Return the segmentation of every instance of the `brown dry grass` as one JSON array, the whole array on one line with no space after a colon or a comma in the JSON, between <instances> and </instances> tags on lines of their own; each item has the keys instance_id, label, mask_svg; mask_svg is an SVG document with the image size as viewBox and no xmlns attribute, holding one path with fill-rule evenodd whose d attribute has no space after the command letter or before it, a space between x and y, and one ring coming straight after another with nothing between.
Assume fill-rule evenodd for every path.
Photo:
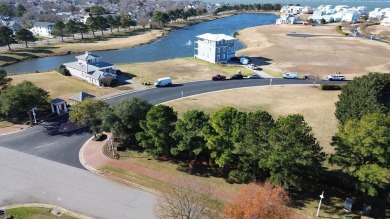
<instances>
[{"instance_id":1,"label":"brown dry grass","mask_svg":"<svg viewBox=\"0 0 390 219\"><path fill-rule=\"evenodd\" d=\"M237 52L237 55L247 55L251 57L261 57L270 60L262 62L263 66L279 72L296 71L302 74L316 74L323 77L334 72L340 72L348 77L346 79L351 79L355 76L361 75L371 71L390 72L390 62L388 58L390 51L390 45L365 39L343 36L337 33L335 28L337 24L329 24L327 25L308 26L298 25L274 25L262 26L245 29L239 32L238 39L245 43L246 48ZM294 37L285 35L293 33L302 34L308 34L311 36L303 37Z\"/></svg>"},{"instance_id":2,"label":"brown dry grass","mask_svg":"<svg viewBox=\"0 0 390 219\"><path fill-rule=\"evenodd\" d=\"M35 73L19 75L13 75L9 77L13 79L11 84L16 84L21 82L25 80L30 81L39 87L49 92L50 98L61 98L65 100L77 93L83 91L94 95L99 96L118 91L118 89L114 88L104 87L100 87L84 82L72 77L68 76L63 76L55 72L47 72L43 73Z\"/></svg>"},{"instance_id":3,"label":"brown dry grass","mask_svg":"<svg viewBox=\"0 0 390 219\"><path fill-rule=\"evenodd\" d=\"M335 109L335 103L338 99L339 91L321 91L320 89L309 86L281 86L244 88L193 96L166 103L165 104L173 107L181 115L185 112L191 109L196 109L203 110L208 113L214 112L224 106L231 106L243 111L253 111L259 109L267 110L275 119L280 116L296 113L303 115L307 123L313 128L313 132L323 148L325 152L333 152L333 148L330 146L331 138L337 130L338 122L334 115Z\"/></svg>"},{"instance_id":4,"label":"brown dry grass","mask_svg":"<svg viewBox=\"0 0 390 219\"><path fill-rule=\"evenodd\" d=\"M244 67L224 67L209 63L208 62L192 58L179 58L168 60L155 62L143 63L132 64L118 65L119 68L124 72L130 73L136 75L134 81L140 84L146 81L153 82L162 77L171 77L175 84L176 83L203 80L210 80L213 75L218 74L223 74L229 76L236 74L239 69L243 75L248 75L253 73L252 71Z\"/></svg>"}]
</instances>

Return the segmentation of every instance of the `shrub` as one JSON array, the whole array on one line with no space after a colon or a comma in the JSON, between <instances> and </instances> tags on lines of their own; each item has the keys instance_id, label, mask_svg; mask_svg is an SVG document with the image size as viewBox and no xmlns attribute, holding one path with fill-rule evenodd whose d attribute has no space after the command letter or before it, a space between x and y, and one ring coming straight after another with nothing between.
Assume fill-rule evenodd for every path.
<instances>
[{"instance_id":1,"label":"shrub","mask_svg":"<svg viewBox=\"0 0 390 219\"><path fill-rule=\"evenodd\" d=\"M337 32L341 34L346 36L349 35L349 34L345 32L341 29L343 27L341 26L337 26L336 29Z\"/></svg>"},{"instance_id":2,"label":"shrub","mask_svg":"<svg viewBox=\"0 0 390 219\"><path fill-rule=\"evenodd\" d=\"M248 183L251 179L251 175L248 173L237 170L233 170L229 172L227 181L230 183Z\"/></svg>"},{"instance_id":3,"label":"shrub","mask_svg":"<svg viewBox=\"0 0 390 219\"><path fill-rule=\"evenodd\" d=\"M60 65L60 66L56 68L56 71L60 74L65 76L69 76L71 75L69 71L64 65Z\"/></svg>"},{"instance_id":4,"label":"shrub","mask_svg":"<svg viewBox=\"0 0 390 219\"><path fill-rule=\"evenodd\" d=\"M332 84L321 84L320 87L321 90L341 90L343 86L344 85Z\"/></svg>"}]
</instances>

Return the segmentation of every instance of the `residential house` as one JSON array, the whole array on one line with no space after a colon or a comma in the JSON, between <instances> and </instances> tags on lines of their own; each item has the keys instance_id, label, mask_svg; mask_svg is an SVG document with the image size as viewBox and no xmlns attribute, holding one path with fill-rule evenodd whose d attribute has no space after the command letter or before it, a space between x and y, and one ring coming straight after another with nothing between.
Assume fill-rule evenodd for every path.
<instances>
[{"instance_id":1,"label":"residential house","mask_svg":"<svg viewBox=\"0 0 390 219\"><path fill-rule=\"evenodd\" d=\"M18 17L1 17L0 22L4 25L8 27L12 30L14 34L19 30L22 28L23 23L23 19Z\"/></svg>"},{"instance_id":2,"label":"residential house","mask_svg":"<svg viewBox=\"0 0 390 219\"><path fill-rule=\"evenodd\" d=\"M30 30L35 36L51 37L53 35L51 34L54 28L54 23L48 22L35 22Z\"/></svg>"},{"instance_id":3,"label":"residential house","mask_svg":"<svg viewBox=\"0 0 390 219\"><path fill-rule=\"evenodd\" d=\"M69 100L70 100L75 104L79 102L81 102L88 98L95 98L95 96L91 94L84 92L80 92L70 97Z\"/></svg>"},{"instance_id":4,"label":"residential house","mask_svg":"<svg viewBox=\"0 0 390 219\"><path fill-rule=\"evenodd\" d=\"M380 24L380 25L385 26L390 26L390 17L385 17L387 18L383 18Z\"/></svg>"},{"instance_id":5,"label":"residential house","mask_svg":"<svg viewBox=\"0 0 390 219\"><path fill-rule=\"evenodd\" d=\"M100 86L107 84L107 81L111 81L117 77L115 66L112 64L102 61L102 57L95 54L89 53L91 52L87 52L82 55L76 56L77 61L68 63L64 63L64 65L69 71L71 75L84 81Z\"/></svg>"},{"instance_id":6,"label":"residential house","mask_svg":"<svg viewBox=\"0 0 390 219\"><path fill-rule=\"evenodd\" d=\"M276 20L276 24L280 25L281 24L296 24L299 20L300 22L299 18L296 18L295 16L288 14L287 15L283 15L278 19Z\"/></svg>"},{"instance_id":7,"label":"residential house","mask_svg":"<svg viewBox=\"0 0 390 219\"><path fill-rule=\"evenodd\" d=\"M235 38L224 34L213 34L208 33L197 36L198 39L195 43L195 52L194 57L200 59L213 63L227 63L231 58L235 57L235 50L234 46Z\"/></svg>"}]
</instances>

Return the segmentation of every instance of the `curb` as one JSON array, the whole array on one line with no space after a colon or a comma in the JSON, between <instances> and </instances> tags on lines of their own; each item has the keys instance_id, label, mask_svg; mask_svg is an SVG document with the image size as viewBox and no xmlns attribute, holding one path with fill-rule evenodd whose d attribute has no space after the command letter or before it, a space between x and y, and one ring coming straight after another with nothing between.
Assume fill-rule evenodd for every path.
<instances>
[{"instance_id":1,"label":"curb","mask_svg":"<svg viewBox=\"0 0 390 219\"><path fill-rule=\"evenodd\" d=\"M92 137L85 142L81 148L79 152L79 159L80 163L84 166L84 168L91 172L95 173L96 174L103 175L101 174L103 173L98 170L88 165L84 159L83 155L84 153L85 148L86 148L89 143L94 137L93 135Z\"/></svg>"},{"instance_id":2,"label":"curb","mask_svg":"<svg viewBox=\"0 0 390 219\"><path fill-rule=\"evenodd\" d=\"M34 127L36 126L29 126L29 127L19 130L11 132L7 132L7 133L0 134L0 136L3 136L13 134L20 132L25 131Z\"/></svg>"},{"instance_id":3,"label":"curb","mask_svg":"<svg viewBox=\"0 0 390 219\"><path fill-rule=\"evenodd\" d=\"M27 207L38 207L45 208L56 209L70 216L75 217L81 219L93 219L93 217L91 217L75 212L69 210L59 206L50 204L31 203L26 203L28 204L18 204L6 206L2 207L7 210L8 209L20 208Z\"/></svg>"}]
</instances>

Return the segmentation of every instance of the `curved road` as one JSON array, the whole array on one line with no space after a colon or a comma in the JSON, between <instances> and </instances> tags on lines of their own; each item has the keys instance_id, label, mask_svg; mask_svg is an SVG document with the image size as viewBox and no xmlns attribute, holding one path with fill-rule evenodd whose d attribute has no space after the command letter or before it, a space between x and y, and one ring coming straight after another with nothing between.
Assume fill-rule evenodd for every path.
<instances>
[{"instance_id":1,"label":"curved road","mask_svg":"<svg viewBox=\"0 0 390 219\"><path fill-rule=\"evenodd\" d=\"M0 183L0 207L16 203L29 203L34 202L56 204L69 209L98 218L153 218L153 211L154 195L145 191L125 186L97 176L85 170L78 158L79 151L84 142L92 136L86 128L72 132L62 133L58 131L59 126L68 119L66 114L51 122L47 122L18 133L0 136L0 171L2 179ZM186 96L194 95L209 92L243 87L262 86L269 85L271 79L260 79L254 80L246 79L244 80L208 81L192 82L165 88L150 89L119 96L106 100L109 104L137 96L156 104ZM300 80L276 79L272 80L272 85L303 84L310 84L310 81ZM319 83L331 83L326 80Z\"/></svg>"}]
</instances>

